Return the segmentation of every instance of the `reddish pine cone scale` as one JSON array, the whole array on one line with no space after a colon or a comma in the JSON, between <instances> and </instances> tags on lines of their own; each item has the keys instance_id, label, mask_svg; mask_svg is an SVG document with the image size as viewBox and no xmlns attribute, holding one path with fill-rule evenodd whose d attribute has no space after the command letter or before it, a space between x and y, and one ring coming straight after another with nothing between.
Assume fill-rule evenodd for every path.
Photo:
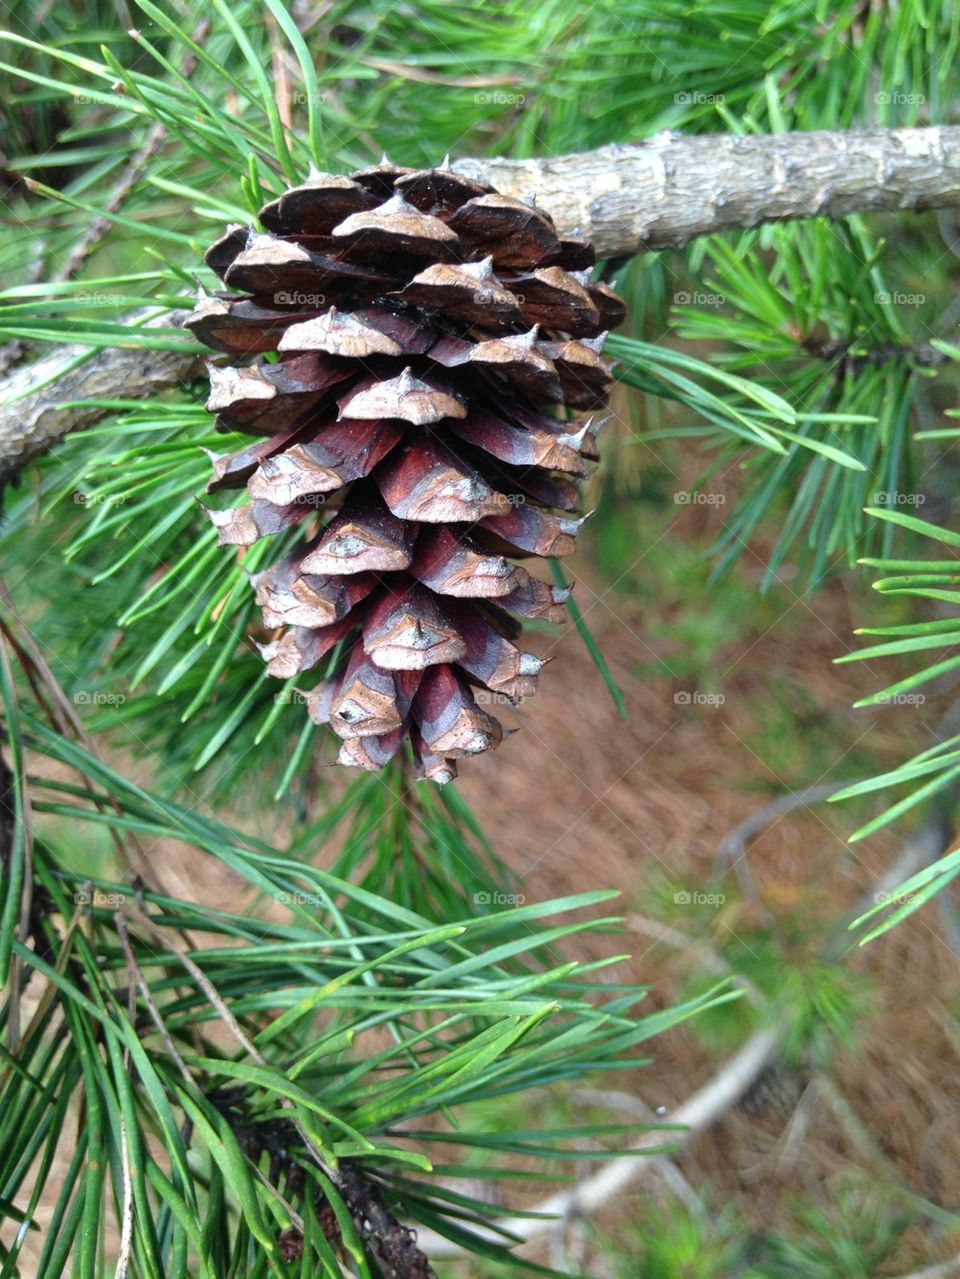
<instances>
[{"instance_id":1,"label":"reddish pine cone scale","mask_svg":"<svg viewBox=\"0 0 960 1279\"><path fill-rule=\"evenodd\" d=\"M624 306L608 287L589 278L595 255L588 242L558 233L547 213L458 176L448 168L414 172L385 163L347 177L316 173L260 211L263 233L233 227L209 251L205 261L233 292L201 299L187 323L199 340L239 362L211 368L208 406L220 429L259 437L238 453L214 457L209 491L246 488L249 504L209 512L222 544L242 547L300 525L304 541L293 554L255 578L256 600L274 637L260 648L271 675L290 679L340 654L335 674L310 692L307 709L317 723L329 723L341 740L340 762L372 770L380 769L410 741L420 774L442 783L456 775L456 759L498 746L504 732L485 704L531 696L543 661L517 647L522 618L562 621L566 593L534 577L517 559L570 554L582 521L572 517L586 463L595 459L596 418L577 423L557 415L557 406L586 411L604 407L612 378L601 356L605 332L623 321Z\"/></svg>"}]
</instances>

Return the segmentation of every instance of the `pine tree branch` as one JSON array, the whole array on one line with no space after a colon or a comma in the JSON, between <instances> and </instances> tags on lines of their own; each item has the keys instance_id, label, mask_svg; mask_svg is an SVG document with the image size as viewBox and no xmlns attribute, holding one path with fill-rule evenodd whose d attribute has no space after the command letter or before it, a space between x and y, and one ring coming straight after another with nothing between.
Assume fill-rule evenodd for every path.
<instances>
[{"instance_id":1,"label":"pine tree branch","mask_svg":"<svg viewBox=\"0 0 960 1279\"><path fill-rule=\"evenodd\" d=\"M678 249L697 236L770 222L823 216L835 219L858 213L949 208L960 206L960 126L795 133L755 136L711 135L687 137L666 131L643 143L607 146L592 152L545 159L462 159L452 165L458 173L492 183L503 193L517 196L536 192L538 203L562 226L592 240L601 258L623 257L658 249Z\"/></svg>"},{"instance_id":2,"label":"pine tree branch","mask_svg":"<svg viewBox=\"0 0 960 1279\"><path fill-rule=\"evenodd\" d=\"M108 349L89 354L86 347L74 345L54 349L32 364L20 366L0 383L0 483L12 476L22 465L44 452L71 431L92 424L104 416L105 409L76 403L105 398L139 400L185 382L202 367L196 353L166 350ZM189 311L171 312L159 322L165 325L181 325Z\"/></svg>"},{"instance_id":3,"label":"pine tree branch","mask_svg":"<svg viewBox=\"0 0 960 1279\"><path fill-rule=\"evenodd\" d=\"M840 375L850 372L855 374L867 367L880 367L891 361L907 361L916 366L926 368L935 368L949 362L951 357L928 342L915 344L888 342L859 352L857 339L831 339L810 336L802 341L803 350L815 358L834 363Z\"/></svg>"},{"instance_id":4,"label":"pine tree branch","mask_svg":"<svg viewBox=\"0 0 960 1279\"><path fill-rule=\"evenodd\" d=\"M452 165L459 173L489 182L508 195L536 194L539 205L551 213L561 231L576 231L593 241L601 258L618 259L653 250L682 247L697 236L764 223L821 216L839 218L855 213L960 208L960 125L911 129L793 133L748 137L716 135L689 137L665 132L643 143L608 146L595 151L545 159L461 159ZM0 381L0 483L74 429L101 417L99 409L59 407L69 401L104 396L139 399L184 381L196 369L196 356L187 352L117 350L99 352L73 370L80 349L69 347Z\"/></svg>"}]
</instances>

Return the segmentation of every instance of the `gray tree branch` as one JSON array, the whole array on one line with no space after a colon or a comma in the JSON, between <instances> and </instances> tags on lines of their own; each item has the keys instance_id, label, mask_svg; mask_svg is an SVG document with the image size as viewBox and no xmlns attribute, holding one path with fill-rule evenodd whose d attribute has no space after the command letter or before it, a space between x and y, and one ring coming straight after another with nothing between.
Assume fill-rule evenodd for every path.
<instances>
[{"instance_id":1,"label":"gray tree branch","mask_svg":"<svg viewBox=\"0 0 960 1279\"><path fill-rule=\"evenodd\" d=\"M726 1114L775 1058L785 1031L781 1023L758 1029L704 1086L658 1122L672 1131L655 1130L645 1134L628 1148L629 1153L615 1156L586 1179L535 1204L535 1215L497 1219L496 1227L472 1226L471 1232L488 1242L503 1244L506 1231L519 1242L527 1242L557 1230L573 1217L589 1218L605 1208L624 1191L655 1169L644 1155L669 1145L679 1149ZM468 1255L462 1247L431 1231L418 1231L418 1244L432 1261Z\"/></svg>"},{"instance_id":2,"label":"gray tree branch","mask_svg":"<svg viewBox=\"0 0 960 1279\"><path fill-rule=\"evenodd\" d=\"M460 159L453 166L458 172L490 182L507 195L534 194L563 231L577 231L594 242L601 258L617 258L665 248L677 249L701 235L770 222L821 216L840 218L853 213L911 211L960 207L960 125L911 129L800 133L744 137L721 135L689 137L666 132L640 144L608 146L592 152L541 160ZM48 448L69 431L97 419L97 410L62 407L72 401L100 396L143 398L183 381L196 370L196 356L187 353L119 350L95 353L80 367L75 367L80 350L60 350L0 381L0 481Z\"/></svg>"},{"instance_id":3,"label":"gray tree branch","mask_svg":"<svg viewBox=\"0 0 960 1279\"><path fill-rule=\"evenodd\" d=\"M111 349L90 352L88 348L74 345L54 348L37 361L18 367L0 382L0 483L14 475L25 463L44 452L72 430L87 426L104 416L104 410L81 402L99 399L142 399L183 382L201 368L198 355L179 351ZM189 312L184 310L162 316L162 325L181 325Z\"/></svg>"},{"instance_id":4,"label":"gray tree branch","mask_svg":"<svg viewBox=\"0 0 960 1279\"><path fill-rule=\"evenodd\" d=\"M554 158L523 160L459 160L452 165L458 172L490 182L506 194L518 196L535 191L538 202L566 230L576 229L594 242L600 257L621 257L652 250L681 247L697 236L770 222L823 216L836 219L855 213L935 209L960 206L960 126L885 130L788 133L759 136L710 135L690 137L665 132L641 144L608 146L592 152Z\"/></svg>"}]
</instances>

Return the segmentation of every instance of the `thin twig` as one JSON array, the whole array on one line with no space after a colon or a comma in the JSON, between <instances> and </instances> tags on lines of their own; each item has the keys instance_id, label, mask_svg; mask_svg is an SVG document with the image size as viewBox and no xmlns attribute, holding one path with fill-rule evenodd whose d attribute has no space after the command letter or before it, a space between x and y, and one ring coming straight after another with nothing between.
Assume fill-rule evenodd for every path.
<instances>
[{"instance_id":1,"label":"thin twig","mask_svg":"<svg viewBox=\"0 0 960 1279\"><path fill-rule=\"evenodd\" d=\"M576 1089L572 1098L575 1104L615 1109L648 1122L659 1123L660 1119L650 1107L640 1099L630 1094L615 1090L585 1089ZM647 1162L651 1171L659 1175L667 1186L694 1217L706 1217L708 1208L671 1158L667 1156L651 1156Z\"/></svg>"},{"instance_id":2,"label":"thin twig","mask_svg":"<svg viewBox=\"0 0 960 1279\"><path fill-rule=\"evenodd\" d=\"M127 162L120 179L104 209L104 215L96 217L88 224L80 240L61 269L52 277L55 282L71 281L84 266L89 256L113 225L110 215L118 213L128 197L145 173L150 162L160 150L167 137L166 129L158 120L151 127L143 144ZM204 17L193 30L191 38L195 44L202 44L210 28L210 20ZM196 56L189 50L183 60L181 71L185 78L189 78L196 66Z\"/></svg>"},{"instance_id":3,"label":"thin twig","mask_svg":"<svg viewBox=\"0 0 960 1279\"><path fill-rule=\"evenodd\" d=\"M60 269L50 277L53 282L62 283L70 281L83 269L90 255L113 226L112 215L119 213L127 199L147 170L149 163L160 150L167 138L166 128L157 120L148 131L145 142L128 160L102 214L95 217L85 228L79 240ZM22 360L28 349L27 344L20 339L14 339L0 350L0 378ZM210 29L210 19L204 18L196 25L191 38L196 43L202 45ZM182 62L182 74L188 79L197 64L196 56L189 51ZM36 264L42 271L43 260L41 255ZM30 274L39 277L39 271ZM12 169L12 176L19 177Z\"/></svg>"},{"instance_id":4,"label":"thin twig","mask_svg":"<svg viewBox=\"0 0 960 1279\"><path fill-rule=\"evenodd\" d=\"M814 785L798 791L791 791L770 801L735 826L721 841L716 854L714 865L714 878L729 869L736 869L740 859L744 857L751 842L776 820L800 808L824 801L847 785L844 781ZM749 895L759 897L754 886Z\"/></svg>"},{"instance_id":5,"label":"thin twig","mask_svg":"<svg viewBox=\"0 0 960 1279\"><path fill-rule=\"evenodd\" d=\"M110 198L104 207L104 213L95 217L85 228L80 239L61 268L51 277L53 282L61 283L70 281L82 270L91 254L113 225L112 216L118 213L128 197L143 176L150 161L157 155L166 139L166 131L162 124L155 123L148 132L146 140L128 161Z\"/></svg>"},{"instance_id":6,"label":"thin twig","mask_svg":"<svg viewBox=\"0 0 960 1279\"><path fill-rule=\"evenodd\" d=\"M838 372L842 375L849 373L855 374L868 367L879 368L892 361L911 364L926 368L936 368L948 362L951 357L928 343L911 344L907 343L887 342L874 347L864 347L858 339L829 338L810 335L802 340L801 346L804 351L815 358L837 364Z\"/></svg>"},{"instance_id":7,"label":"thin twig","mask_svg":"<svg viewBox=\"0 0 960 1279\"><path fill-rule=\"evenodd\" d=\"M10 773L10 797L13 801L13 787L19 791L18 801L23 843L23 861L19 916L17 924L17 935L25 947L29 940L33 893L33 833L32 812L25 771L17 778L0 760L0 802L5 802L7 795L4 773ZM8 1017L8 1040L11 1053L18 1050L20 1038L20 999L23 983L23 961L20 955L13 953L10 971L11 989ZM0 631L0 663L3 667L7 684L16 700L13 682L13 672L6 640ZM6 824L0 816L0 834L4 833ZM15 813L11 825L11 855ZM0 847L0 869L5 850Z\"/></svg>"},{"instance_id":8,"label":"thin twig","mask_svg":"<svg viewBox=\"0 0 960 1279\"><path fill-rule=\"evenodd\" d=\"M135 957L130 942L126 918L122 911L117 911L114 917L131 980L131 992L134 985L139 990L149 1015L155 1026L163 1042L167 1052L175 1064L181 1076L189 1086L193 1087L194 1082L154 1002L150 988L144 977ZM131 1018L132 1025L135 1018Z\"/></svg>"},{"instance_id":9,"label":"thin twig","mask_svg":"<svg viewBox=\"0 0 960 1279\"><path fill-rule=\"evenodd\" d=\"M557 1229L557 1222L575 1215L590 1217L645 1175L647 1161L637 1156L663 1147L665 1139L678 1148L685 1146L698 1134L710 1126L740 1098L777 1054L786 1026L780 1022L756 1031L736 1054L728 1060L710 1080L671 1112L661 1118L660 1123L684 1130L667 1134L660 1131L645 1134L623 1154L616 1156L577 1186L549 1197L530 1210L538 1216L501 1219L496 1223L497 1231L505 1231L525 1243ZM420 1232L418 1240L420 1246L433 1261L466 1255L461 1248L433 1232ZM487 1227L474 1227L471 1231L487 1242L503 1244L502 1235Z\"/></svg>"},{"instance_id":10,"label":"thin twig","mask_svg":"<svg viewBox=\"0 0 960 1279\"><path fill-rule=\"evenodd\" d=\"M216 988L200 967L187 952L186 947L164 932L143 909L137 907L136 916L143 926L167 948L172 951L188 973L192 976L223 1022L248 1056L259 1065L266 1067L270 1064L246 1033ZM294 1117L293 1122L297 1132L314 1162L333 1184L339 1188L341 1184L340 1176L328 1163L298 1118ZM289 1110L296 1116L296 1106L290 1098L280 1097L281 1108Z\"/></svg>"},{"instance_id":11,"label":"thin twig","mask_svg":"<svg viewBox=\"0 0 960 1279\"><path fill-rule=\"evenodd\" d=\"M132 1250L134 1213L133 1192L126 1124L122 1113L120 1119L120 1143L123 1195L123 1201L120 1244L114 1279L126 1279Z\"/></svg>"},{"instance_id":12,"label":"thin twig","mask_svg":"<svg viewBox=\"0 0 960 1279\"><path fill-rule=\"evenodd\" d=\"M185 947L175 941L139 906L135 908L138 921L167 949L171 950L205 995L221 1019L247 1054L260 1065L268 1065L267 1060L247 1035L215 987L200 967L192 958Z\"/></svg>"},{"instance_id":13,"label":"thin twig","mask_svg":"<svg viewBox=\"0 0 960 1279\"><path fill-rule=\"evenodd\" d=\"M0 634L7 637L34 691L45 689L50 698L50 706L44 697L38 695L38 700L55 732L64 737L74 737L91 757L98 758L94 745L56 677L43 657L28 628L15 607L4 583L0 578L0 601L16 625L16 631L0 614ZM111 825L109 829L112 840L129 876L138 876L154 890L168 896L159 875L150 863L146 851L136 836L131 834L124 837ZM122 807L115 796L101 796L93 788L88 778L79 773L83 787L100 812L110 805L118 817L122 816Z\"/></svg>"}]
</instances>

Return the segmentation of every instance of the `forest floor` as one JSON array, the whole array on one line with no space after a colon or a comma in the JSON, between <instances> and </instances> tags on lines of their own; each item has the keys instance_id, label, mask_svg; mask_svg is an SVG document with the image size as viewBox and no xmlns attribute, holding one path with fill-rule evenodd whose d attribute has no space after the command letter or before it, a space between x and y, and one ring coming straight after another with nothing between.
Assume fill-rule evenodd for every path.
<instances>
[{"instance_id":1,"label":"forest floor","mask_svg":"<svg viewBox=\"0 0 960 1279\"><path fill-rule=\"evenodd\" d=\"M784 586L768 601L747 606L710 661L712 680L690 667L683 650L687 630L718 625L706 595L644 603L634 591L579 580L576 595L627 704L628 720L620 721L587 652L572 631L560 641L535 699L521 709L522 732L468 770L461 786L528 902L591 888L620 889L629 935L582 942L587 956L631 951L633 958L608 976L650 985L649 1006L666 1006L715 982L724 964L790 1013L794 1027L780 1059L735 1107L676 1158L677 1167L712 1223L695 1230L690 1249L701 1253L710 1236L845 1234L865 1245L897 1217L882 1264L863 1273L898 1275L960 1247L908 1200L910 1194L955 1211L960 1167L960 1021L956 995L960 964L936 907L930 905L864 949L846 929L851 914L898 856L911 823L850 846L848 837L873 809L813 802L771 819L730 868L717 857L725 837L771 801L829 781L867 776L929 745L940 714L933 699L922 706L853 711L852 702L880 685L864 664L836 668L831 660L854 646L853 627L864 620L839 581L808 602ZM755 1005L745 1000L659 1036L650 1043L650 1065L608 1085L669 1111L709 1078L750 1032ZM675 1188L647 1176L600 1223L626 1250L653 1230L677 1231ZM658 662L676 667L676 675L650 673ZM859 588L852 594L860 610L871 602ZM672 930L671 945L656 940L664 926ZM639 555L634 573L646 573L646 555ZM588 1274L599 1273L594 1245ZM749 555L740 576L749 582Z\"/></svg>"},{"instance_id":2,"label":"forest floor","mask_svg":"<svg viewBox=\"0 0 960 1279\"><path fill-rule=\"evenodd\" d=\"M930 905L864 949L846 926L919 825L908 820L851 846L847 838L879 805L804 803L769 820L730 865L718 856L725 837L772 801L822 784L873 775L931 744L949 700L942 692L917 705L853 710L851 703L890 682L893 670L832 661L857 647L854 626L879 623L882 602L857 578L838 579L813 596L800 596L785 579L764 599L756 592L763 561L748 550L725 588L709 589L700 553L723 523L721 506L685 509L662 539L663 515L629 506L619 522L607 512L588 577L579 579L574 593L627 704L628 720L621 721L586 650L572 628L548 649L558 660L544 673L537 698L520 709L521 732L466 772L462 787L528 902L597 887L620 889L631 936L583 942L585 954L632 952L610 976L649 984L651 1005L665 1006L712 983L726 965L790 1017L791 1029L779 1059L737 1105L678 1156L675 1163L693 1196L646 1176L600 1223L626 1251L656 1259L658 1234L677 1237L679 1215L690 1237L691 1269L649 1270L649 1274L722 1275L748 1234L791 1238L782 1274L859 1275L896 1275L960 1249L960 1240L934 1219L935 1207L957 1210L960 1161L960 1029L952 907ZM650 1045L651 1065L609 1085L632 1093L653 1110L682 1103L747 1036L757 1004L749 998L657 1037ZM818 1268L817 1240L830 1237L830 1248L860 1258L848 1269ZM671 945L656 939L664 926L672 930ZM594 1240L589 1273L600 1273ZM612 1261L610 1275L636 1274ZM712 1247L719 1268L701 1265ZM689 1207L705 1215L691 1229ZM794 1266L810 1245L809 1267Z\"/></svg>"}]
</instances>

